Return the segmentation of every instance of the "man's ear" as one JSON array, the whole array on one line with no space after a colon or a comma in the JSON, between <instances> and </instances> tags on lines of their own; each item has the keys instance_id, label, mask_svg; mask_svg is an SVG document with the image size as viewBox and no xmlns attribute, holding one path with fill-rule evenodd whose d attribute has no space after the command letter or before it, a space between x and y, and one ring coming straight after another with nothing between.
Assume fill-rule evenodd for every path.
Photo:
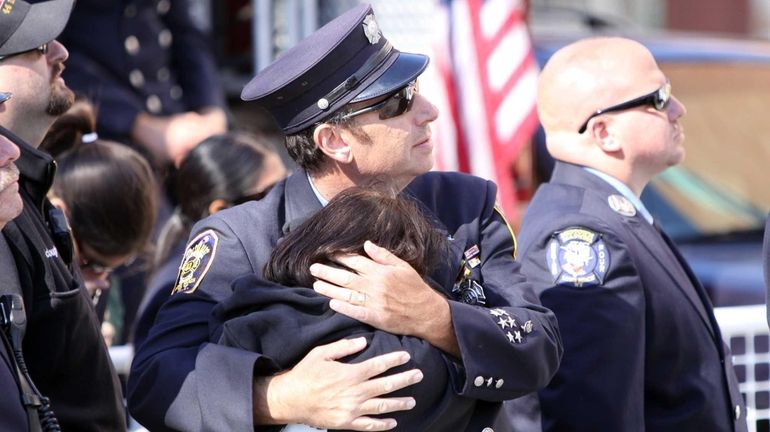
<instances>
[{"instance_id":1,"label":"man's ear","mask_svg":"<svg viewBox=\"0 0 770 432\"><path fill-rule=\"evenodd\" d=\"M604 152L608 154L616 153L622 150L620 142L612 133L612 118L599 117L594 120L589 130L597 146Z\"/></svg>"},{"instance_id":2,"label":"man's ear","mask_svg":"<svg viewBox=\"0 0 770 432\"><path fill-rule=\"evenodd\" d=\"M219 198L214 200L209 204L208 209L208 213L209 215L213 215L219 211L229 207L231 205L224 200Z\"/></svg>"},{"instance_id":3,"label":"man's ear","mask_svg":"<svg viewBox=\"0 0 770 432\"><path fill-rule=\"evenodd\" d=\"M313 137L316 144L321 151L329 158L340 163L350 163L352 160L352 149L346 141L342 133L342 129L326 123L321 123L314 131Z\"/></svg>"}]
</instances>

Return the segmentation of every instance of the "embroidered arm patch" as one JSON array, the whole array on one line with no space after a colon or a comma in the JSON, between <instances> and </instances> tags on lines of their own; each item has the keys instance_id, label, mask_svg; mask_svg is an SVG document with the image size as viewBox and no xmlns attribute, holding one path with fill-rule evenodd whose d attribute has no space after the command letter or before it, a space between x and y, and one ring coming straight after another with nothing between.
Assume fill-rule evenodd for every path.
<instances>
[{"instance_id":1,"label":"embroidered arm patch","mask_svg":"<svg viewBox=\"0 0 770 432\"><path fill-rule=\"evenodd\" d=\"M610 264L610 254L600 234L584 228L574 227L562 231L553 233L551 239L546 246L546 255L547 265L552 276L555 284L577 287L602 285Z\"/></svg>"},{"instance_id":2,"label":"embroidered arm patch","mask_svg":"<svg viewBox=\"0 0 770 432\"><path fill-rule=\"evenodd\" d=\"M174 287L171 294L183 293L190 294L194 292L197 288L209 269L214 259L218 242L218 235L212 230L206 230L194 238L188 245L184 253L183 258Z\"/></svg>"}]
</instances>

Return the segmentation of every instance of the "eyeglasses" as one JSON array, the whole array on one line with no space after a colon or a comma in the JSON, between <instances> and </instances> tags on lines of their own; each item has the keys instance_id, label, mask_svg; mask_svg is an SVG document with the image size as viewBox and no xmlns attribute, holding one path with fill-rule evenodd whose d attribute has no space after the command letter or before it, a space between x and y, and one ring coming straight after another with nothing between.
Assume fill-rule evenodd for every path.
<instances>
[{"instance_id":1,"label":"eyeglasses","mask_svg":"<svg viewBox=\"0 0 770 432\"><path fill-rule=\"evenodd\" d=\"M396 117L410 110L413 104L414 96L419 90L416 81L412 81L406 86L384 100L373 105L354 111L348 113L342 116L341 119L346 119L372 111L378 111L380 120L384 120Z\"/></svg>"},{"instance_id":2,"label":"eyeglasses","mask_svg":"<svg viewBox=\"0 0 770 432\"><path fill-rule=\"evenodd\" d=\"M33 49L17 53L9 54L4 56L0 56L0 61L1 61L7 58L35 51L37 51L42 55L46 55L49 51L49 43L45 43L45 44Z\"/></svg>"},{"instance_id":3,"label":"eyeglasses","mask_svg":"<svg viewBox=\"0 0 770 432\"><path fill-rule=\"evenodd\" d=\"M671 95L671 83L667 80L660 88L651 93L607 108L598 110L588 117L578 131L581 135L586 129L589 121L593 118L602 114L630 109L640 106L652 106L658 111L664 111L667 107L669 103Z\"/></svg>"},{"instance_id":4,"label":"eyeglasses","mask_svg":"<svg viewBox=\"0 0 770 432\"><path fill-rule=\"evenodd\" d=\"M97 262L91 261L85 259L81 259L79 266L82 271L87 271L95 275L100 275L109 274L113 272L115 268L110 266L103 265Z\"/></svg>"}]
</instances>

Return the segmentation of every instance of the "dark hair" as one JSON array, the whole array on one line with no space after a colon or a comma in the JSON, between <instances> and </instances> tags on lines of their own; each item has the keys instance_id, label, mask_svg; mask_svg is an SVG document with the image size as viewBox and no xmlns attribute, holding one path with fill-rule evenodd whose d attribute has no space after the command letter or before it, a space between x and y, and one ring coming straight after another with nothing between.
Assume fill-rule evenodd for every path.
<instances>
[{"instance_id":1,"label":"dark hair","mask_svg":"<svg viewBox=\"0 0 770 432\"><path fill-rule=\"evenodd\" d=\"M232 203L251 193L263 172L263 166L266 156L275 152L268 138L240 132L231 132L210 137L192 149L180 164L174 179L174 190L178 204L173 215L163 228L158 244L155 262L157 266L167 259L173 248L180 240L187 238L194 223L209 215L209 205L218 198Z\"/></svg>"},{"instance_id":2,"label":"dark hair","mask_svg":"<svg viewBox=\"0 0 770 432\"><path fill-rule=\"evenodd\" d=\"M285 137L285 143L288 153L295 162L302 168L309 173L313 173L318 172L324 159L324 154L318 147L314 140L314 132L318 124L316 124L306 129ZM369 138L356 123L354 118L343 119L344 115L352 110L349 108L344 108L323 122L349 129L359 140L365 141Z\"/></svg>"},{"instance_id":3,"label":"dark hair","mask_svg":"<svg viewBox=\"0 0 770 432\"><path fill-rule=\"evenodd\" d=\"M83 136L94 132L96 123L94 110L90 103L81 100L77 102L53 124L41 145L41 149L50 152L57 162L58 168L53 185L53 193L65 203L74 238L79 244L88 246L100 255L113 257L137 254L145 247L153 229L157 210L157 187L153 173L147 161L133 149L121 144L100 140L84 143Z\"/></svg>"},{"instance_id":4,"label":"dark hair","mask_svg":"<svg viewBox=\"0 0 770 432\"><path fill-rule=\"evenodd\" d=\"M384 192L376 189L355 187L346 190L334 197L327 205L282 239L272 253L263 273L266 279L288 286L310 287L315 279L308 270L312 262L345 267L334 260L340 254L365 254L363 247L365 241L369 240L391 252L408 263L423 277L430 273L445 254L447 245L443 236L427 219L417 203L412 199L398 195L394 192Z\"/></svg>"}]
</instances>

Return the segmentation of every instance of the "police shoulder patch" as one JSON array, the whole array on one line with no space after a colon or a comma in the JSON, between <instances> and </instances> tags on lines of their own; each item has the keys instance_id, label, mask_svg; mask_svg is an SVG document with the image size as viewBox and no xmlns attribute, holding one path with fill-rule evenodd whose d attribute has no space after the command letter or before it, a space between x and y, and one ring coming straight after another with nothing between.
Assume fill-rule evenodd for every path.
<instances>
[{"instance_id":1,"label":"police shoulder patch","mask_svg":"<svg viewBox=\"0 0 770 432\"><path fill-rule=\"evenodd\" d=\"M610 264L610 254L600 234L581 227L571 227L561 231L553 233L551 239L548 243L546 249L547 266L553 277L553 282L557 284L577 287L602 285Z\"/></svg>"},{"instance_id":2,"label":"police shoulder patch","mask_svg":"<svg viewBox=\"0 0 770 432\"><path fill-rule=\"evenodd\" d=\"M214 259L218 242L218 235L212 230L206 230L190 241L184 253L175 284L171 294L183 293L190 294L194 292L197 288L209 269Z\"/></svg>"}]
</instances>

